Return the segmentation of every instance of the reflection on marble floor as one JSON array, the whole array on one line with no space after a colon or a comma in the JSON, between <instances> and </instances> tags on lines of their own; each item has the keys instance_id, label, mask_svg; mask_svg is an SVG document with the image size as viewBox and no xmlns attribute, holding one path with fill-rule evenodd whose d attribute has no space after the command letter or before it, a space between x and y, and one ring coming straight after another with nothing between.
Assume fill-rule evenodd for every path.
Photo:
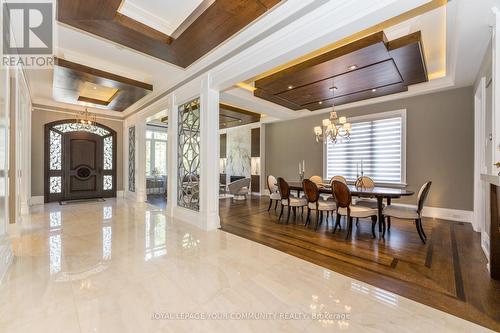
<instances>
[{"instance_id":1,"label":"reflection on marble floor","mask_svg":"<svg viewBox=\"0 0 500 333\"><path fill-rule=\"evenodd\" d=\"M107 200L106 202L65 206L54 204L34 207L22 226L12 230L12 244L15 257L14 262L0 288L0 332L205 332L330 332L335 329L353 332L487 332L484 328L439 311L339 274L264 246L221 231L204 232L186 224L167 219L162 211L154 206L118 200ZM219 316L219 320L167 320L164 316L177 314L195 316L212 314ZM269 320L238 320L245 314L259 315ZM295 320L271 320L266 316L296 316ZM327 314L328 317L308 318L313 314ZM233 320L220 320L229 315Z\"/></svg>"}]
</instances>

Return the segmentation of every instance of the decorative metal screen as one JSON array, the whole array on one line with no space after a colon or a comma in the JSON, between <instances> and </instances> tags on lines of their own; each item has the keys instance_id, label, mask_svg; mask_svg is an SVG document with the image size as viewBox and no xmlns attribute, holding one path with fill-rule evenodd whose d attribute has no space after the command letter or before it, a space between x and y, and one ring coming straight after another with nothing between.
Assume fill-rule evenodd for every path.
<instances>
[{"instance_id":1,"label":"decorative metal screen","mask_svg":"<svg viewBox=\"0 0 500 333\"><path fill-rule=\"evenodd\" d=\"M129 128L129 160L128 175L129 191L134 192L135 192L135 126Z\"/></svg>"},{"instance_id":2,"label":"decorative metal screen","mask_svg":"<svg viewBox=\"0 0 500 333\"><path fill-rule=\"evenodd\" d=\"M67 123L56 125L53 128L63 133L78 131L83 131L92 133L103 137L109 135L110 133L109 131L101 127L93 125L81 124L82 123L69 122L71 123Z\"/></svg>"},{"instance_id":3,"label":"decorative metal screen","mask_svg":"<svg viewBox=\"0 0 500 333\"><path fill-rule=\"evenodd\" d=\"M113 168L113 137L111 136L107 136L109 137L104 138L104 166L104 170L112 170Z\"/></svg>"},{"instance_id":4,"label":"decorative metal screen","mask_svg":"<svg viewBox=\"0 0 500 333\"><path fill-rule=\"evenodd\" d=\"M49 158L49 170L62 170L62 138L61 134L51 130L49 140L49 149L50 153Z\"/></svg>"},{"instance_id":5,"label":"decorative metal screen","mask_svg":"<svg viewBox=\"0 0 500 333\"><path fill-rule=\"evenodd\" d=\"M62 177L58 176L54 177L50 177L49 180L49 192L52 194L61 193L62 191Z\"/></svg>"},{"instance_id":6,"label":"decorative metal screen","mask_svg":"<svg viewBox=\"0 0 500 333\"><path fill-rule=\"evenodd\" d=\"M200 171L200 107L199 98L179 107L178 128L178 205L195 211L199 211L199 193Z\"/></svg>"}]
</instances>

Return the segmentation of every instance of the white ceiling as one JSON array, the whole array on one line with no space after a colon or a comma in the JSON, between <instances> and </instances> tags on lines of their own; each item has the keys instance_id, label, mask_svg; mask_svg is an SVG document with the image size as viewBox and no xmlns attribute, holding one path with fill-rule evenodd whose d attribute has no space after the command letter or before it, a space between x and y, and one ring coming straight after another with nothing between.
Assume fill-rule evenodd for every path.
<instances>
[{"instance_id":1,"label":"white ceiling","mask_svg":"<svg viewBox=\"0 0 500 333\"><path fill-rule=\"evenodd\" d=\"M124 0L119 10L120 13L151 27L168 35L171 35L181 24L204 0L128 0Z\"/></svg>"},{"instance_id":2,"label":"white ceiling","mask_svg":"<svg viewBox=\"0 0 500 333\"><path fill-rule=\"evenodd\" d=\"M445 76L446 66L446 7L442 6L430 11L400 23L384 30L384 32L389 40L393 40L399 38L417 31L421 31L425 57L428 72L431 79L435 79Z\"/></svg>"}]
</instances>

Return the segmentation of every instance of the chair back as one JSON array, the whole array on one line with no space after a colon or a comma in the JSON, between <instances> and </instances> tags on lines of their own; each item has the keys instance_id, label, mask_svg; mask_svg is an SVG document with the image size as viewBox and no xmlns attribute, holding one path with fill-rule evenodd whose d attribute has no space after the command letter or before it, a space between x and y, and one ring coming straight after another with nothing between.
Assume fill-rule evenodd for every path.
<instances>
[{"instance_id":1,"label":"chair back","mask_svg":"<svg viewBox=\"0 0 500 333\"><path fill-rule=\"evenodd\" d=\"M350 191L347 185L344 183L340 181L335 180L333 181L332 190L332 194L336 202L337 206L337 207L344 208L348 208L350 205L352 201L352 196Z\"/></svg>"},{"instance_id":2,"label":"chair back","mask_svg":"<svg viewBox=\"0 0 500 333\"><path fill-rule=\"evenodd\" d=\"M375 186L374 180L369 177L365 176L361 176L356 180L355 185L356 187L365 188L374 188Z\"/></svg>"},{"instance_id":3,"label":"chair back","mask_svg":"<svg viewBox=\"0 0 500 333\"><path fill-rule=\"evenodd\" d=\"M310 180L316 184L317 185L319 185L323 183L323 181L322 177L316 175L309 178L309 180Z\"/></svg>"},{"instance_id":4,"label":"chair back","mask_svg":"<svg viewBox=\"0 0 500 333\"><path fill-rule=\"evenodd\" d=\"M319 191L317 185L312 181L304 178L303 183L303 188L307 201L311 203L317 202L319 199Z\"/></svg>"},{"instance_id":5,"label":"chair back","mask_svg":"<svg viewBox=\"0 0 500 333\"><path fill-rule=\"evenodd\" d=\"M418 198L417 209L418 213L420 214L423 208L425 201L430 190L430 188L432 183L433 182L429 181L422 186L418 194Z\"/></svg>"},{"instance_id":6,"label":"chair back","mask_svg":"<svg viewBox=\"0 0 500 333\"><path fill-rule=\"evenodd\" d=\"M230 183L230 184L227 185L229 192L232 194L238 193L241 189L245 187L249 188L250 187L251 179L249 178L243 178Z\"/></svg>"},{"instance_id":7,"label":"chair back","mask_svg":"<svg viewBox=\"0 0 500 333\"><path fill-rule=\"evenodd\" d=\"M278 176L277 182L278 180L278 188L282 199L289 199L290 195L290 189L288 184L283 178L279 177Z\"/></svg>"},{"instance_id":8,"label":"chair back","mask_svg":"<svg viewBox=\"0 0 500 333\"><path fill-rule=\"evenodd\" d=\"M269 175L267 179L267 185L269 190L271 194L274 193L275 193L278 191L277 180L274 176L270 175Z\"/></svg>"},{"instance_id":9,"label":"chair back","mask_svg":"<svg viewBox=\"0 0 500 333\"><path fill-rule=\"evenodd\" d=\"M342 183L347 184L347 181L345 177L338 175L333 177L332 177L330 181L330 185L333 186L333 181L338 180L336 181L344 182Z\"/></svg>"}]
</instances>

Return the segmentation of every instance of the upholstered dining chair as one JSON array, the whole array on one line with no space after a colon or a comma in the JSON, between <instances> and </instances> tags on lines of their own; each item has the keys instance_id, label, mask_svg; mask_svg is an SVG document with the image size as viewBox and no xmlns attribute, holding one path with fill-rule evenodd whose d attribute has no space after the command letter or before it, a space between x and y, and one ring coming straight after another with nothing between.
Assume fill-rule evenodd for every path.
<instances>
[{"instance_id":1,"label":"upholstered dining chair","mask_svg":"<svg viewBox=\"0 0 500 333\"><path fill-rule=\"evenodd\" d=\"M312 180L304 179L303 182L303 187L306 198L308 202L307 209L307 217L305 225L306 227L310 222L310 218L311 210L316 211L316 221L315 230L317 230L318 226L322 223L323 219L323 212L331 212L333 218L333 212L336 209L335 202L332 201L322 200L319 191L318 187ZM327 215L327 230L328 228L328 213Z\"/></svg>"},{"instance_id":2,"label":"upholstered dining chair","mask_svg":"<svg viewBox=\"0 0 500 333\"><path fill-rule=\"evenodd\" d=\"M353 218L371 218L372 222L372 234L374 238L376 237L375 232L375 227L377 220L378 210L371 208L352 204L352 195L347 185L340 181L334 180L332 188L332 193L336 203L337 209L337 216L335 226L333 232L334 234L340 223L341 216L346 216L347 224L347 229L346 240L349 239L352 232L352 222Z\"/></svg>"},{"instance_id":3,"label":"upholstered dining chair","mask_svg":"<svg viewBox=\"0 0 500 333\"><path fill-rule=\"evenodd\" d=\"M288 207L287 220L287 224L290 217L290 213L293 208L294 214L296 216L296 207L303 207L307 206L307 199L303 198L294 197L290 195L290 188L288 183L282 178L278 177L277 181L278 181L279 194L281 195L281 209L280 214L278 220L280 220L283 214L284 207L286 206Z\"/></svg>"},{"instance_id":4,"label":"upholstered dining chair","mask_svg":"<svg viewBox=\"0 0 500 333\"><path fill-rule=\"evenodd\" d=\"M321 185L323 182L323 180L321 176L313 175L315 176L310 177L309 180L310 180L316 184L317 185Z\"/></svg>"},{"instance_id":5,"label":"upholstered dining chair","mask_svg":"<svg viewBox=\"0 0 500 333\"><path fill-rule=\"evenodd\" d=\"M268 211L270 210L272 205L273 201L275 201L275 205L274 209L276 210L277 208L278 202L281 201L281 196L278 189L277 180L274 176L270 175L269 175L267 179L267 183L268 189L270 193L270 201L268 209Z\"/></svg>"},{"instance_id":6,"label":"upholstered dining chair","mask_svg":"<svg viewBox=\"0 0 500 333\"><path fill-rule=\"evenodd\" d=\"M397 205L389 205L383 209L383 216L388 218L392 217L409 220L414 220L416 225L416 229L422 241L425 245L427 237L424 231L422 224L422 210L426 199L430 190L432 182L428 180L421 188L418 194L417 207L415 208L405 206ZM385 233L385 228L383 231L383 236Z\"/></svg>"},{"instance_id":7,"label":"upholstered dining chair","mask_svg":"<svg viewBox=\"0 0 500 333\"><path fill-rule=\"evenodd\" d=\"M356 180L355 185L358 188L362 188L371 189L375 187L375 183L372 178L365 176L361 176ZM356 205L366 206L367 207L374 208L378 208L378 205L377 200L372 199L368 198L360 198L356 200L355 201Z\"/></svg>"},{"instance_id":8,"label":"upholstered dining chair","mask_svg":"<svg viewBox=\"0 0 500 333\"><path fill-rule=\"evenodd\" d=\"M333 181L335 180L345 183L343 184L347 184L347 181L345 177L338 175L333 177L330 180L330 185L333 186Z\"/></svg>"}]
</instances>

